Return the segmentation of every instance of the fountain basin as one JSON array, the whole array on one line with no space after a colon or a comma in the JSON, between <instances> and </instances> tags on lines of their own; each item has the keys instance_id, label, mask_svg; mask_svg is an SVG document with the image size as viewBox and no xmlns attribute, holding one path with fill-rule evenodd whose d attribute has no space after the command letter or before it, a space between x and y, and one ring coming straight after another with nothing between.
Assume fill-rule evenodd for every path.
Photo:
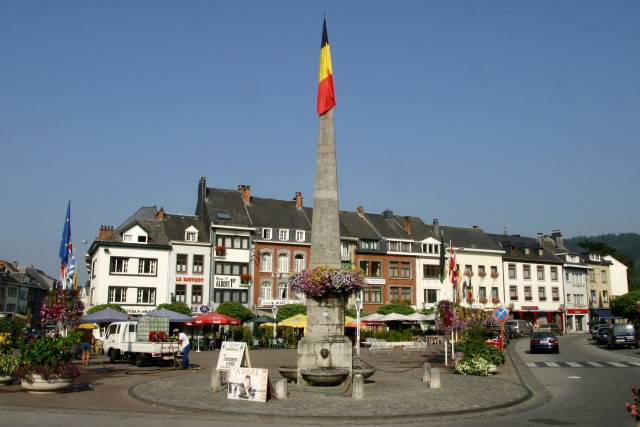
<instances>
[{"instance_id":1,"label":"fountain basin","mask_svg":"<svg viewBox=\"0 0 640 427\"><path fill-rule=\"evenodd\" d=\"M311 385L320 386L336 386L341 384L349 377L349 370L341 368L320 368L318 369L306 369L301 371L302 378Z\"/></svg>"},{"instance_id":2,"label":"fountain basin","mask_svg":"<svg viewBox=\"0 0 640 427\"><path fill-rule=\"evenodd\" d=\"M278 371L282 377L288 380L295 382L297 381L297 368L295 367L279 367Z\"/></svg>"},{"instance_id":3,"label":"fountain basin","mask_svg":"<svg viewBox=\"0 0 640 427\"><path fill-rule=\"evenodd\" d=\"M361 374L364 380L365 380L370 377L374 374L376 370L373 368L356 368L354 367L352 373L354 374L352 375Z\"/></svg>"}]
</instances>

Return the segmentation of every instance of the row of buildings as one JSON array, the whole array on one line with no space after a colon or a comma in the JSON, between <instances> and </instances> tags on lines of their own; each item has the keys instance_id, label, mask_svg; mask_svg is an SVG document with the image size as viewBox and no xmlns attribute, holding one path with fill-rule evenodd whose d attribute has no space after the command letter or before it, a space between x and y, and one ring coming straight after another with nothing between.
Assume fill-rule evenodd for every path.
<instances>
[{"instance_id":1,"label":"row of buildings","mask_svg":"<svg viewBox=\"0 0 640 427\"><path fill-rule=\"evenodd\" d=\"M117 227L102 225L87 254L89 280L85 292L87 306L108 303L119 304L132 314L141 314L162 303L181 301L190 306L194 312L210 311L224 301L237 301L257 310L304 302L304 296L296 293L286 285L289 274L307 269L309 261L313 209L304 205L302 193L294 193L291 201L254 197L248 184L234 189L209 188L204 177L198 184L195 215L177 215L165 213L163 208L142 207ZM439 261L442 241L448 258L451 243L462 275L457 297L470 307L488 309L503 304L510 308L514 318L560 323L569 331L585 331L589 315L606 317L610 298L627 292L626 267L613 258L600 256L565 242L559 230L532 238L513 235L487 233L477 226L469 228L441 225L437 219L427 223L415 216L399 216L389 210L379 213L368 213L364 207L339 213L342 263L345 267L356 266L365 272L367 286L363 293L363 312L374 312L380 305L394 302L407 303L418 309L432 308L438 301L455 297L450 281L439 281Z\"/></svg>"},{"instance_id":2,"label":"row of buildings","mask_svg":"<svg viewBox=\"0 0 640 427\"><path fill-rule=\"evenodd\" d=\"M27 320L33 320L32 324L39 324L39 319L41 306L49 291L59 285L59 281L47 275L40 270L34 267L21 266L17 261L9 262L4 260L0 260L0 317L10 317L21 318Z\"/></svg>"}]
</instances>

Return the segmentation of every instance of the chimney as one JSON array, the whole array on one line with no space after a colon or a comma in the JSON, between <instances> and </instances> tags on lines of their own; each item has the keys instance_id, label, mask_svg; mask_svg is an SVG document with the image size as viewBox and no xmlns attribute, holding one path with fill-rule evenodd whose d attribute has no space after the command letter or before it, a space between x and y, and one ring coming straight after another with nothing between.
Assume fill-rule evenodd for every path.
<instances>
[{"instance_id":1,"label":"chimney","mask_svg":"<svg viewBox=\"0 0 640 427\"><path fill-rule=\"evenodd\" d=\"M557 249L564 248L563 236L560 230L552 230L551 236L554 240L555 246Z\"/></svg>"},{"instance_id":2,"label":"chimney","mask_svg":"<svg viewBox=\"0 0 640 427\"><path fill-rule=\"evenodd\" d=\"M301 192L296 192L295 195L296 196L292 199L296 201L296 207L297 209L301 209L303 206L303 197Z\"/></svg>"},{"instance_id":3,"label":"chimney","mask_svg":"<svg viewBox=\"0 0 640 427\"><path fill-rule=\"evenodd\" d=\"M101 225L99 231L98 240L106 240L112 236L114 231L113 226L111 226Z\"/></svg>"},{"instance_id":4,"label":"chimney","mask_svg":"<svg viewBox=\"0 0 640 427\"><path fill-rule=\"evenodd\" d=\"M439 221L437 218L434 218L433 221L433 231L436 236L437 240L441 238L441 234L440 230Z\"/></svg>"},{"instance_id":5,"label":"chimney","mask_svg":"<svg viewBox=\"0 0 640 427\"><path fill-rule=\"evenodd\" d=\"M392 218L393 216L393 211L389 209L385 209L383 212L383 216L388 219Z\"/></svg>"},{"instance_id":6,"label":"chimney","mask_svg":"<svg viewBox=\"0 0 640 427\"><path fill-rule=\"evenodd\" d=\"M358 206L356 209L357 212L360 217L364 217L365 213L364 207L362 206Z\"/></svg>"},{"instance_id":7,"label":"chimney","mask_svg":"<svg viewBox=\"0 0 640 427\"><path fill-rule=\"evenodd\" d=\"M160 208L155 215L155 219L158 220L163 220L164 218L165 213L163 207L160 207Z\"/></svg>"},{"instance_id":8,"label":"chimney","mask_svg":"<svg viewBox=\"0 0 640 427\"><path fill-rule=\"evenodd\" d=\"M18 269L19 267L19 262L17 261L12 261L12 263L11 263L15 269Z\"/></svg>"},{"instance_id":9,"label":"chimney","mask_svg":"<svg viewBox=\"0 0 640 427\"><path fill-rule=\"evenodd\" d=\"M543 234L542 232L538 232L537 235L537 240L540 245L543 245Z\"/></svg>"},{"instance_id":10,"label":"chimney","mask_svg":"<svg viewBox=\"0 0 640 427\"><path fill-rule=\"evenodd\" d=\"M412 231L411 217L409 216L404 216L404 224L403 222L404 229L410 236Z\"/></svg>"},{"instance_id":11,"label":"chimney","mask_svg":"<svg viewBox=\"0 0 640 427\"><path fill-rule=\"evenodd\" d=\"M6 268L5 265L4 261L0 260L0 272L4 272Z\"/></svg>"},{"instance_id":12,"label":"chimney","mask_svg":"<svg viewBox=\"0 0 640 427\"><path fill-rule=\"evenodd\" d=\"M475 229L480 229L480 226L478 225L473 225L472 228Z\"/></svg>"},{"instance_id":13,"label":"chimney","mask_svg":"<svg viewBox=\"0 0 640 427\"><path fill-rule=\"evenodd\" d=\"M242 185L238 185L238 191L240 191L241 192L244 204L248 205L250 204L251 186L247 185L244 185L240 184Z\"/></svg>"},{"instance_id":14,"label":"chimney","mask_svg":"<svg viewBox=\"0 0 640 427\"><path fill-rule=\"evenodd\" d=\"M197 203L196 214L202 221L205 217L206 204L205 201L206 197L207 179L206 177L201 177L199 181L198 188L198 198Z\"/></svg>"}]
</instances>

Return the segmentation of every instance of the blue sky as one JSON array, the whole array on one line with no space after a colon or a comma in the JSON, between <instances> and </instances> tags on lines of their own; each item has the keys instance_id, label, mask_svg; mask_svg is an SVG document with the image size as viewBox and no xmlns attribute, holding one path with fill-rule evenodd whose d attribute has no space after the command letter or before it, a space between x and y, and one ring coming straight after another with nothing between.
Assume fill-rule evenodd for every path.
<instances>
[{"instance_id":1,"label":"blue sky","mask_svg":"<svg viewBox=\"0 0 640 427\"><path fill-rule=\"evenodd\" d=\"M311 206L317 121L315 106L322 15L327 14L338 106L335 110L341 208L352 210L360 204L373 213L387 208L450 225L481 225L486 231L501 232L506 221L509 232L532 235L558 227L567 235L639 231L640 83L640 3L636 1L436 2L431 1L369 2L57 1L4 1L0 7L0 179L3 184L0 229L0 258L38 265L51 274L57 274L57 255L67 200L72 199L73 240L81 254L85 248L79 241L94 239L100 224L116 225L140 206L164 206L168 212L193 214L198 177L206 175L210 186L230 188L249 183L257 196L289 198L301 190Z\"/></svg>"}]
</instances>

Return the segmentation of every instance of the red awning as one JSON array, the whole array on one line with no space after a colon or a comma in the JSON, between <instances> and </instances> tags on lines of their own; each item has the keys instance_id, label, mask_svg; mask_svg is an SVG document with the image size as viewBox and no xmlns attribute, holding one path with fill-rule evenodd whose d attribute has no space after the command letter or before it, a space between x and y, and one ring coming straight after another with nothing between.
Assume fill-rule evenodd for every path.
<instances>
[{"instance_id":1,"label":"red awning","mask_svg":"<svg viewBox=\"0 0 640 427\"><path fill-rule=\"evenodd\" d=\"M219 313L207 313L194 317L192 321L185 323L189 326L212 325L240 325L242 322L238 319Z\"/></svg>"}]
</instances>

